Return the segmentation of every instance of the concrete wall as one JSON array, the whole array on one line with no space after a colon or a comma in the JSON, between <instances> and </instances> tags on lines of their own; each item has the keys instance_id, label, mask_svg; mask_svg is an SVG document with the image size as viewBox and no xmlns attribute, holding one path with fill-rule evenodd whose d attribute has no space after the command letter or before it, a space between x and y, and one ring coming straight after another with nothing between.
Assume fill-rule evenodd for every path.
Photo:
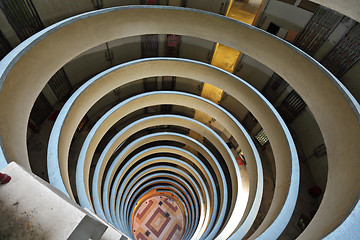
<instances>
[{"instance_id":1,"label":"concrete wall","mask_svg":"<svg viewBox=\"0 0 360 240\"><path fill-rule=\"evenodd\" d=\"M359 103L360 101L360 83L359 79L360 73L360 61L358 61L355 65L346 72L341 78L342 83L345 85L357 100Z\"/></svg>"},{"instance_id":2,"label":"concrete wall","mask_svg":"<svg viewBox=\"0 0 360 240\"><path fill-rule=\"evenodd\" d=\"M343 18L342 20L336 27L333 31L323 43L319 49L314 55L314 58L319 61L321 61L332 49L332 48L336 46L344 36L356 23L354 20L347 18Z\"/></svg>"},{"instance_id":3,"label":"concrete wall","mask_svg":"<svg viewBox=\"0 0 360 240\"><path fill-rule=\"evenodd\" d=\"M10 24L6 18L6 17L2 10L0 8L0 28L2 32L6 38L13 47L17 46L20 42L19 38L18 37Z\"/></svg>"},{"instance_id":4,"label":"concrete wall","mask_svg":"<svg viewBox=\"0 0 360 240\"><path fill-rule=\"evenodd\" d=\"M311 112L306 108L291 124L292 129L295 131L297 139L301 144L305 155L307 159L300 159L307 161L309 165L316 184L324 191L326 187L327 177L328 172L327 159L326 155L323 157L318 158L314 156L314 149L320 145L324 143L320 130Z\"/></svg>"},{"instance_id":5,"label":"concrete wall","mask_svg":"<svg viewBox=\"0 0 360 240\"><path fill-rule=\"evenodd\" d=\"M225 93L223 94L226 94L222 99L220 103L220 105L230 112L241 122L247 113L248 111L245 107L232 96Z\"/></svg>"},{"instance_id":6,"label":"concrete wall","mask_svg":"<svg viewBox=\"0 0 360 240\"><path fill-rule=\"evenodd\" d=\"M80 0L76 1L66 0L62 1L50 0L34 0L33 3L41 19L45 26L47 26L71 16L79 14L85 12L90 11L94 9L92 2L87 0Z\"/></svg>"},{"instance_id":7,"label":"concrete wall","mask_svg":"<svg viewBox=\"0 0 360 240\"><path fill-rule=\"evenodd\" d=\"M332 0L312 0L312 1L337 11L356 20L356 21L360 22L360 2L357 0L346 0L342 1Z\"/></svg>"},{"instance_id":8,"label":"concrete wall","mask_svg":"<svg viewBox=\"0 0 360 240\"><path fill-rule=\"evenodd\" d=\"M6 166L2 171L12 177L11 181L5 185L2 185L0 189L0 206L1 210L0 223L0 239L78 239L86 240L90 238L99 240L108 227L94 218L78 205L58 190L33 174L29 173L14 162ZM28 193L29 189L31 189L31 194Z\"/></svg>"},{"instance_id":9,"label":"concrete wall","mask_svg":"<svg viewBox=\"0 0 360 240\"><path fill-rule=\"evenodd\" d=\"M48 26L59 21L71 16L94 10L96 10L93 5L91 0L79 0L75 1L69 0L64 0L60 1L54 0L33 0L34 5L40 16L45 26ZM225 7L228 1L226 0L214 0L210 1L204 0L187 0L186 3L186 7L200 9L217 13L219 13L222 5ZM140 0L103 0L103 8L113 7L117 6L136 5L140 5ZM160 0L160 5L179 6L181 5L181 0Z\"/></svg>"},{"instance_id":10,"label":"concrete wall","mask_svg":"<svg viewBox=\"0 0 360 240\"><path fill-rule=\"evenodd\" d=\"M292 5L280 1L270 0L260 20L259 24L262 29L266 29L268 28L270 21L277 25L283 28L299 32L303 29L313 14L313 13Z\"/></svg>"},{"instance_id":11,"label":"concrete wall","mask_svg":"<svg viewBox=\"0 0 360 240\"><path fill-rule=\"evenodd\" d=\"M224 5L224 6L226 5L228 1L226 0L217 0L213 1L203 0L189 0L191 1L187 1L186 7L204 10L214 12L219 14L222 7L220 6Z\"/></svg>"},{"instance_id":12,"label":"concrete wall","mask_svg":"<svg viewBox=\"0 0 360 240\"><path fill-rule=\"evenodd\" d=\"M210 60L212 56L211 55L212 48L214 47L214 42L209 41L202 39L192 37L188 36L182 36L181 38L180 53L180 57L196 60L209 63Z\"/></svg>"},{"instance_id":13,"label":"concrete wall","mask_svg":"<svg viewBox=\"0 0 360 240\"><path fill-rule=\"evenodd\" d=\"M235 73L235 74L249 83L258 90L261 91L269 80L272 75L274 71L252 58L248 56L244 55L242 59L241 64L239 68Z\"/></svg>"}]
</instances>

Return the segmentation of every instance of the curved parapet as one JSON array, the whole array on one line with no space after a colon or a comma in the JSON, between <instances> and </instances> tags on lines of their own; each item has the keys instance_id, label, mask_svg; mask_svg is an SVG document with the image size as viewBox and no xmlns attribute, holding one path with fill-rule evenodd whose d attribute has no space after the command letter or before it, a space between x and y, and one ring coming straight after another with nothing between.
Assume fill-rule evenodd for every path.
<instances>
[{"instance_id":1,"label":"curved parapet","mask_svg":"<svg viewBox=\"0 0 360 240\"><path fill-rule=\"evenodd\" d=\"M195 37L221 43L247 54L275 71L289 83L300 95L312 111L324 138L328 154L328 178L327 187L320 207L312 221L298 239L315 239L324 237L340 225L357 206L360 183L358 174L360 149L358 140L360 135L359 120L360 106L343 85L312 58L293 46L260 30L234 20L211 13L183 8L131 6L100 10L87 13L64 20L36 34L21 44L0 62L0 89L0 133L3 140L4 152L7 157L29 168L26 144L27 120L34 102L41 90L53 74L66 63L83 52L102 43L121 38L145 34L165 34L170 33ZM279 236L288 223L295 205L299 183L299 170L294 143L286 126L271 104L252 87L238 78L221 70L202 63L181 59L160 58L139 60L107 70L80 87L64 106L57 119L49 142L48 161L48 170L50 182L74 199L68 174L68 154L72 137L80 120L95 103L108 92L126 83L147 77L158 76L178 76L209 83L223 90L244 105L259 121L269 138L274 153L276 168L276 177L274 198L265 219L250 238L268 239ZM88 138L79 159L77 185L79 193L83 206L92 209L89 183L91 179L89 172L94 151L106 131L105 125L100 121L93 134ZM259 204L260 198L258 194L261 167L256 159L256 153L249 138L235 139L246 149L244 153L254 160L249 168L251 204ZM245 235L253 220L246 222L246 217L242 218L233 213L225 218L223 229L216 235L215 239L238 238ZM210 141L222 154L227 166L229 172L233 197L240 191L240 172L229 149L222 143L218 145ZM195 130L196 123L177 116L153 116L153 126L159 126L166 118L167 123L188 122L192 123L183 127ZM106 174L105 183L108 187L103 193L107 199L110 195L112 181L118 168L114 165L112 172L105 172L105 165L99 168L99 182ZM148 94L148 104L167 104L167 99L157 99L156 94ZM199 133L207 138L222 141L210 128ZM108 159L126 139L124 138L108 149ZM212 217L208 216L205 225L198 228L195 232L197 237L206 232L206 227ZM133 111L129 108L137 105L124 104L121 109L125 116ZM238 200L232 200L230 210L238 210ZM257 214L249 207L240 210L248 214ZM208 102L204 104L204 109L217 109ZM100 206L95 207L95 210L102 208L102 195L98 194ZM143 104L135 108L139 109L150 105ZM94 134L103 127L103 134ZM124 222L130 216L119 217ZM249 225L245 228L241 228L241 223ZM206 194L202 185L199 191ZM120 224L129 227L127 221ZM121 81L114 81L115 77Z\"/></svg>"},{"instance_id":2,"label":"curved parapet","mask_svg":"<svg viewBox=\"0 0 360 240\"><path fill-rule=\"evenodd\" d=\"M276 218L281 209L287 209L291 213L296 200L298 180L299 180L296 154L294 145L285 125L279 116L270 104L253 88L243 81L217 68L201 63L193 61L177 59L146 59L119 66L100 74L92 79L79 89L74 94L64 106L55 124L55 129L49 140L54 144L59 144L59 153L69 151L61 147L61 141L68 142L69 140L59 138L63 133L60 135L56 129L60 129L64 132L73 132L81 118L90 107L92 102L88 101L86 106L81 99L90 99L94 103L108 92L117 87L128 82L131 79L145 77L161 75L165 71L167 76L170 71L172 75L190 78L197 80L201 80L204 78L206 82L216 85L237 98L241 102L246 106L250 105L249 110L253 112L258 119L267 119L269 125L264 124L264 129L275 134L269 136L275 155L278 158L277 165L287 169L287 172L278 171L277 184L279 186L290 183L289 188L285 188L279 189L275 195L276 200L273 205L274 213L270 214L272 219L267 222L268 225ZM88 172L91 157L101 137L97 136L95 142L91 140L93 137L91 133L85 142L86 148L80 154L80 159L78 169L84 169L83 172ZM135 105L137 101L129 99L120 105L127 106L118 110L114 108L102 117L105 118L119 119L140 107ZM138 103L143 107L155 104L161 104L161 102L156 102L156 95L152 95L145 100L139 98ZM120 143L126 139L124 133L118 133L124 138L117 140L117 144L112 144L111 148L107 150L107 160ZM67 165L64 165L67 161L59 156L59 159L49 157L49 161L53 161L58 162L65 167L61 172L66 173ZM100 131L103 135L112 124L111 121L102 125L104 129ZM81 178L77 180L79 184L85 183L85 190L88 179ZM49 148L49 152L50 156L55 156L56 148ZM245 147L245 152L249 157L252 151ZM100 125L94 128L94 134L101 128ZM165 104L167 99L159 96ZM289 220L291 216L287 215L285 221ZM80 193L79 198L83 197L85 193ZM289 146L288 148L284 148L284 143ZM105 180L105 184L111 179L109 178ZM251 106L256 101L258 105ZM52 136L58 136L58 141ZM89 155L88 148L92 149ZM275 120L270 123L270 118ZM142 71L145 74L139 76ZM279 226L277 232L281 232ZM49 162L48 166L54 165ZM137 78L132 77L134 73ZM289 195L287 191L292 192ZM121 84L118 79L122 80ZM287 196L291 197L286 200ZM81 176L80 172L77 176ZM101 124L103 120L98 123Z\"/></svg>"}]
</instances>

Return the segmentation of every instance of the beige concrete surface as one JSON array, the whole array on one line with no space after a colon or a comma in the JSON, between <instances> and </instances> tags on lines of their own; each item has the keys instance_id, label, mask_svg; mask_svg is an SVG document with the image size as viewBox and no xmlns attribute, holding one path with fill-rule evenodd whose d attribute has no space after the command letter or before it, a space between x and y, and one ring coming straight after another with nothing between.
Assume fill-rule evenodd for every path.
<instances>
[{"instance_id":1,"label":"beige concrete surface","mask_svg":"<svg viewBox=\"0 0 360 240\"><path fill-rule=\"evenodd\" d=\"M187 151L183 151L180 149L164 146L160 148L150 149L133 159L132 160L132 164L126 167L121 169L121 174L118 182L114 183L115 187L115 193L121 195L121 190L119 193L118 190L121 181L131 166L135 166L139 165L142 158L158 153L172 153L176 154L185 158L192 163L194 163L202 172L205 177L206 182L204 186L204 190L208 192L211 206L214 206L214 198L217 198L217 195L213 194L216 192L215 185L210 184L215 182L209 178L209 175L202 165L200 165L197 159L190 155ZM145 144L146 142L141 143L137 143L135 147L139 147ZM200 184L200 179L197 172L196 177ZM211 215L213 214L213 209L210 209ZM115 199L116 195L110 198ZM195 173L193 169L190 171ZM113 204L113 210L115 207ZM162 162L167 162L166 160ZM158 160L157 162L161 163ZM187 168L183 166L185 169Z\"/></svg>"},{"instance_id":2,"label":"beige concrete surface","mask_svg":"<svg viewBox=\"0 0 360 240\"><path fill-rule=\"evenodd\" d=\"M205 126L191 119L173 115L162 115L160 116L156 116L145 118L134 123L132 127L119 133L119 137L116 136L115 141L110 141L111 145L107 154L110 158L111 153L126 139L135 132L150 127L161 125L170 125L179 126L192 129L207 138L219 151L228 166L232 181L233 201L231 202L231 206L229 210L231 213L228 217L233 218L229 226L236 228L241 218L247 204L243 204L247 199L246 197L242 198L242 189L241 178L239 170L236 166L236 162L233 155L228 149L225 143ZM114 177L115 172L121 162L117 161L113 168L108 171L104 187L107 188L107 182L111 182ZM105 163L109 160L107 156L104 161ZM100 178L103 173L100 172ZM109 192L109 188L106 190Z\"/></svg>"},{"instance_id":3,"label":"beige concrete surface","mask_svg":"<svg viewBox=\"0 0 360 240\"><path fill-rule=\"evenodd\" d=\"M59 157L60 167L62 166L63 175L67 169L67 161L61 153L65 153L69 150L65 150L72 136L70 132L75 131L78 123L87 110L101 97L113 89L121 85L134 80L151 76L168 75L179 76L202 81L206 81L213 85L216 85L235 97L252 111L257 118L263 121L267 120L263 128L274 135L268 134L270 141L273 146L276 158L279 159L277 163L284 171L277 171L277 184L282 187L277 189L278 193L274 197L282 199L274 202L273 206L276 206L275 214L269 214L274 219L283 206L283 202L287 196L289 180L291 172L290 166L292 157L289 148L285 148L291 144L286 138L281 126L272 112L261 98L245 85L243 85L236 79L224 72L211 68L207 65L203 65L191 62L182 62L182 60L161 60L152 62L141 61L136 64L131 64L103 77L101 80L87 87L85 91L76 100L67 115L67 119L61 129L62 129L59 144ZM123 115L134 110L130 107L121 109ZM98 142L101 138L98 136L92 141ZM87 167L90 163L86 162L84 171L87 172ZM119 119L120 116L112 116L113 120ZM121 79L121 83L117 80L115 83L112 79ZM90 149L94 149L96 145L90 147ZM114 146L110 154L116 147ZM270 225L271 219L268 223Z\"/></svg>"},{"instance_id":4,"label":"beige concrete surface","mask_svg":"<svg viewBox=\"0 0 360 240\"><path fill-rule=\"evenodd\" d=\"M214 163L215 158L211 153L211 152L198 142L196 140L189 138L186 136L181 136L180 134L168 133L163 133L160 135L153 136L147 135L149 136L145 139L150 139L150 141L160 141L164 140L173 141L179 142L187 145L194 149L207 159L207 160L213 167L215 174L216 174L218 183L220 188L220 192L221 196L224 196L224 188L227 188L223 171L221 169L221 174L219 170L220 169L220 165ZM223 201L227 201L227 196L228 189L224 198L219 199L221 205ZM118 213L117 209L115 213ZM117 207L118 209L118 204Z\"/></svg>"},{"instance_id":5,"label":"beige concrete surface","mask_svg":"<svg viewBox=\"0 0 360 240\"><path fill-rule=\"evenodd\" d=\"M112 240L117 239L122 240L126 240L128 239L125 234L121 233L120 231L110 224L99 217L89 209L85 208L86 211L93 217L97 220L102 223L108 227L103 235L100 240ZM125 239L121 239L122 236Z\"/></svg>"},{"instance_id":6,"label":"beige concrete surface","mask_svg":"<svg viewBox=\"0 0 360 240\"><path fill-rule=\"evenodd\" d=\"M1 211L0 218L0 238L9 240L14 239L51 239L55 240L64 239L80 239L84 240L93 239L99 239L108 227L90 216L88 213L62 193L38 177L28 172L14 162L12 162L1 171L13 177L9 183L0 185L0 207Z\"/></svg>"},{"instance_id":7,"label":"beige concrete surface","mask_svg":"<svg viewBox=\"0 0 360 240\"><path fill-rule=\"evenodd\" d=\"M241 224L248 216L248 212L252 211L250 216L247 220L249 222L247 227L250 227L256 216L260 203L259 198L262 194L262 186L263 182L262 177L262 172L260 159L254 144L249 142L252 141L246 130L240 128L240 124L235 118L231 118L223 112L224 109L196 96L190 96L185 94L172 92L168 93L162 92L151 94L141 94L145 97L137 100L139 103L133 102L134 105L129 108L133 110L152 105L171 104L189 107L205 113L223 124L226 129L233 134L232 135L241 147L247 160L247 168L243 169L240 169L243 191L241 195L242 199L247 198L245 195L249 194L249 198L246 200L247 204L245 212ZM103 125L110 126L116 122L107 122ZM118 112L124 114L123 110L119 109ZM217 166L213 164L213 169L217 169ZM250 173L247 173L248 169Z\"/></svg>"},{"instance_id":8,"label":"beige concrete surface","mask_svg":"<svg viewBox=\"0 0 360 240\"><path fill-rule=\"evenodd\" d=\"M192 167L188 163L183 162L182 164L185 169L189 172L191 177L196 185L198 185L200 190L201 190L204 207L206 209L203 209L205 216L204 222L197 227L198 231L198 235L194 234L193 239L199 239L203 235L206 230L213 215L213 199L211 199L211 195L209 194L208 189L205 182L201 177L199 173ZM153 158L146 161L143 161L137 165L138 172L144 171L146 167L155 163L168 163L179 164L182 160L171 158L164 158L161 157L157 158ZM131 177L133 177L138 174L137 173L128 174L126 178L127 182ZM156 169L169 169L167 166L161 165ZM191 181L188 177L183 174L181 174L186 180ZM142 177L132 178L136 181ZM172 172L174 171L169 170Z\"/></svg>"},{"instance_id":9,"label":"beige concrete surface","mask_svg":"<svg viewBox=\"0 0 360 240\"><path fill-rule=\"evenodd\" d=\"M167 133L165 134L164 134L153 136L148 135L144 141L140 141L139 144L145 144L154 141L164 141L162 140L174 141L182 143L190 146L203 155L212 166L217 177L217 183L219 184L220 192L220 193L223 197L224 193L224 189L226 186L224 173L219 171L220 165L216 164L215 164L214 160L208 152L199 145L196 141L192 140L186 138L186 136L175 135L171 133ZM93 196L95 191L101 191L101 189L99 189L100 185L97 184L100 181L96 181L96 186L95 188L94 184L95 186L94 182L93 185ZM118 180L116 183L115 193L118 194L119 182ZM122 178L127 168L124 168L124 171L120 172L120 179ZM114 196L112 191L110 198L110 200L114 198L116 197ZM219 198L220 204L222 204L222 201L226 198L221 198L220 200ZM94 190L96 187L98 189Z\"/></svg>"},{"instance_id":10,"label":"beige concrete surface","mask_svg":"<svg viewBox=\"0 0 360 240\"><path fill-rule=\"evenodd\" d=\"M234 130L234 133L244 146L249 157L249 160L254 162L254 155L253 151L257 149L252 149L242 133L230 119L226 119L219 109L208 106L208 103L199 101L192 101L192 97L181 97L181 95L167 94L151 94L153 95L148 95L141 98L133 99L126 104L119 108L106 118L97 129L95 133L90 133L81 151L79 158L83 158L85 162L83 170L84 174L84 181L88 196L89 201L90 199L90 193L88 185L89 171L94 152L99 142L107 131L120 119L138 109L149 106L160 104L177 104L190 107L194 107L194 102L198 103L196 108L204 110L213 115L218 116L222 116L222 119L227 120L226 125L230 124L232 130ZM130 133L123 133L119 139L115 139L110 141L112 145L105 154L100 176L101 177L107 163L114 151L125 139L130 136ZM101 85L101 79L96 85L97 93L101 93L105 87ZM236 179L234 170L232 170L233 186L236 190ZM108 76L112 78L112 80L108 79L108 83L113 81L118 82L118 78L109 74ZM85 92L80 96L94 99L89 93ZM233 167L232 162L228 160L229 168L234 169L238 166ZM71 110L77 112L81 110L73 107ZM199 129L193 128L197 133ZM225 157L230 155L224 155L225 159L229 159L229 157L225 158ZM66 130L65 126L61 129ZM223 146L219 145L219 149ZM236 192L234 192L234 196L236 196ZM207 106L210 109L206 110ZM107 90L103 91L107 93ZM160 124L164 126L164 123ZM124 156L125 159L126 154ZM256 178L255 183L256 185Z\"/></svg>"},{"instance_id":11,"label":"beige concrete surface","mask_svg":"<svg viewBox=\"0 0 360 240\"><path fill-rule=\"evenodd\" d=\"M246 199L247 206L243 221L252 207L253 207L252 220L253 221L256 215L260 202L255 200L256 196L260 197L262 194L262 172L260 160L256 148L248 142L251 138L247 134L245 130L241 130L236 119L228 117L225 113L221 111L221 108L217 108L208 101L195 96L190 96L185 94L172 92L159 92L157 93L139 95L138 98L131 101L123 108L119 108L102 123L95 132L91 131L88 136L89 139L93 138L96 139L89 144L83 146L83 151L87 152L86 161L87 165L84 169L84 173L85 179L88 179L89 169L94 152L98 144L98 139L101 139L110 127L114 125L117 121L131 112L148 106L166 104L171 104L189 107L189 108L193 107L198 110L202 111L206 113L222 123L233 135L234 137L241 146L246 157L248 165L250 180L248 178L247 170L243 169L241 176L243 191L241 197ZM106 156L105 161L102 165L101 173L105 170L106 163L114 151L109 151L105 153L103 152L100 159L103 160L102 156ZM123 158L119 159L120 163L133 149L129 149L126 153L122 152ZM249 187L250 189L250 198L243 196L249 194ZM86 185L87 194L91 193ZM148 142L153 139L146 139L143 141ZM214 169L218 169L216 165L212 164ZM98 192L101 181L98 181ZM98 91L100 91L102 87L98 86ZM117 147L116 143L112 148L113 149ZM126 138L123 134L121 138ZM257 203L253 206L254 201ZM258 175L258 170L261 173Z\"/></svg>"},{"instance_id":12,"label":"beige concrete surface","mask_svg":"<svg viewBox=\"0 0 360 240\"><path fill-rule=\"evenodd\" d=\"M118 192L119 184L123 178L125 173L128 171L130 166L138 166L143 158L152 154L159 153L173 153L186 158L190 162L196 165L202 172L205 177L205 191L209 193L210 199L210 214L212 219L220 212L225 213L227 210L226 203L221 200L225 199L223 193L218 196L218 193L216 193L215 184L221 181L214 180L211 176L209 177L210 172L209 171L204 164L200 164L200 160L192 154L185 150L179 148L166 146L157 147L145 150L139 154L138 154L129 160L129 164L127 167L123 167L119 173L119 177L116 183L114 183L111 196L110 201L111 212L119 212L115 209L114 202L117 210L118 204L115 200L114 192L118 194L118 197L122 195L121 191ZM137 142L136 144L138 147L155 140L156 136L154 138L148 137L142 141ZM219 228L223 221L219 221ZM182 166L186 169L187 169L187 166ZM217 222L219 217L217 216ZM222 187L220 185L220 190ZM214 202L216 198L216 203ZM214 210L216 213L215 215Z\"/></svg>"}]
</instances>

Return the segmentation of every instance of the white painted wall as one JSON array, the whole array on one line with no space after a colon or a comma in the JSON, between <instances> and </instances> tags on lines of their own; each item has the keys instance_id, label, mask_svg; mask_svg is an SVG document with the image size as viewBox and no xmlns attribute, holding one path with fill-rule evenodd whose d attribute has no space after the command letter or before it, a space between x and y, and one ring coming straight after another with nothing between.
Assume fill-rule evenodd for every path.
<instances>
[{"instance_id":1,"label":"white painted wall","mask_svg":"<svg viewBox=\"0 0 360 240\"><path fill-rule=\"evenodd\" d=\"M116 99L116 96L112 90L111 92L110 92L102 98L95 104L94 104L88 112L87 115L90 119L99 111L106 107L107 106L113 104Z\"/></svg>"},{"instance_id":2,"label":"white painted wall","mask_svg":"<svg viewBox=\"0 0 360 240\"><path fill-rule=\"evenodd\" d=\"M295 131L298 141L300 141L309 165L316 184L324 191L326 186L327 176L327 160L326 156L324 157L316 158L313 154L314 149L320 145L324 143L320 130L311 112L306 108L291 124L292 129Z\"/></svg>"},{"instance_id":3,"label":"white painted wall","mask_svg":"<svg viewBox=\"0 0 360 240\"><path fill-rule=\"evenodd\" d=\"M91 0L64 0L60 1L54 0L33 0L34 5L40 16L45 26L48 26L54 23L71 16L90 11L95 10ZM227 0L214 0L210 1L204 0L192 0L187 2L187 7L199 9L219 13L222 3L226 5ZM115 7L116 6L136 5L140 5L140 0L103 0L103 8ZM167 2L171 6L181 6L181 0L160 0L160 5L167 5Z\"/></svg>"},{"instance_id":4,"label":"white painted wall","mask_svg":"<svg viewBox=\"0 0 360 240\"><path fill-rule=\"evenodd\" d=\"M201 82L200 82L185 78L177 77L176 80L175 89L182 92L192 93L193 94L200 95L202 89L201 86Z\"/></svg>"},{"instance_id":5,"label":"white painted wall","mask_svg":"<svg viewBox=\"0 0 360 240\"><path fill-rule=\"evenodd\" d=\"M68 17L89 11L94 10L92 2L88 0L78 0L74 1L70 0L64 0L60 1L54 0L33 0L33 4L45 26L48 26L52 24Z\"/></svg>"},{"instance_id":6,"label":"white painted wall","mask_svg":"<svg viewBox=\"0 0 360 240\"><path fill-rule=\"evenodd\" d=\"M241 120L243 120L248 111L245 107L232 96L230 95L225 95L227 96L223 98L220 105L230 112L241 122Z\"/></svg>"},{"instance_id":7,"label":"white painted wall","mask_svg":"<svg viewBox=\"0 0 360 240\"><path fill-rule=\"evenodd\" d=\"M196 60L209 63L209 61L208 57L211 52L214 45L214 42L208 41L201 39L188 36L182 36L181 38L180 53L180 57Z\"/></svg>"},{"instance_id":8,"label":"white painted wall","mask_svg":"<svg viewBox=\"0 0 360 240\"><path fill-rule=\"evenodd\" d=\"M340 79L341 81L348 89L356 99L359 103L360 101L360 83L359 79L360 73L360 61L358 61L355 65L350 68Z\"/></svg>"},{"instance_id":9,"label":"white painted wall","mask_svg":"<svg viewBox=\"0 0 360 240\"><path fill-rule=\"evenodd\" d=\"M33 0L34 5L39 14L41 19L46 27L54 23L69 17L75 15L86 12L95 10L91 0L75 0L77 1L69 0L64 0L60 1L54 0ZM107 8L111 7L129 5L139 5L141 1L137 0L103 0L103 8Z\"/></svg>"},{"instance_id":10,"label":"white painted wall","mask_svg":"<svg viewBox=\"0 0 360 240\"><path fill-rule=\"evenodd\" d=\"M249 83L258 90L261 91L268 81L273 74L274 72L270 69L264 65L260 63L254 59L248 56L244 56L241 62L241 65L238 71L237 70L234 74L238 76L244 80Z\"/></svg>"},{"instance_id":11,"label":"white painted wall","mask_svg":"<svg viewBox=\"0 0 360 240\"><path fill-rule=\"evenodd\" d=\"M77 86L96 74L110 67L110 63L105 60L105 48L104 51L93 53L86 56L81 57L74 60L70 63L65 65L64 69L67 75L72 86Z\"/></svg>"},{"instance_id":12,"label":"white painted wall","mask_svg":"<svg viewBox=\"0 0 360 240\"><path fill-rule=\"evenodd\" d=\"M134 5L138 5L140 4L140 0L120 0L122 1L116 0L103 0L104 8L117 6Z\"/></svg>"},{"instance_id":13,"label":"white painted wall","mask_svg":"<svg viewBox=\"0 0 360 240\"><path fill-rule=\"evenodd\" d=\"M10 24L6 18L6 17L2 10L0 8L0 28L2 32L6 38L13 47L16 47L21 42Z\"/></svg>"},{"instance_id":14,"label":"white painted wall","mask_svg":"<svg viewBox=\"0 0 360 240\"><path fill-rule=\"evenodd\" d=\"M187 0L187 2L186 7L191 8L199 9L209 11L216 13L219 13L221 8L221 6L223 3L225 7L226 6L227 0L211 0L213 1L205 0Z\"/></svg>"},{"instance_id":15,"label":"white painted wall","mask_svg":"<svg viewBox=\"0 0 360 240\"><path fill-rule=\"evenodd\" d=\"M169 0L169 6L181 6L181 0Z\"/></svg>"},{"instance_id":16,"label":"white painted wall","mask_svg":"<svg viewBox=\"0 0 360 240\"><path fill-rule=\"evenodd\" d=\"M111 67L110 62L106 60L105 56L106 48L106 44L102 44L80 55L72 61L64 66L64 68L72 86L76 86L81 83L98 73L107 69ZM125 62L141 58L140 36L136 36L134 37L116 40L108 43L110 49L113 53L114 58L113 61L113 65L117 65Z\"/></svg>"},{"instance_id":17,"label":"white painted wall","mask_svg":"<svg viewBox=\"0 0 360 240\"><path fill-rule=\"evenodd\" d=\"M53 92L48 84L46 84L46 86L44 88L42 92L45 96L51 105L54 106L57 104L58 100L54 93Z\"/></svg>"},{"instance_id":18,"label":"white painted wall","mask_svg":"<svg viewBox=\"0 0 360 240\"><path fill-rule=\"evenodd\" d=\"M268 5L263 14L260 22L262 22L260 27L266 30L270 23L271 22L281 27L286 29L300 32L305 26L308 22L313 14L313 13L292 5L282 2L278 1L270 0Z\"/></svg>"},{"instance_id":19,"label":"white painted wall","mask_svg":"<svg viewBox=\"0 0 360 240\"><path fill-rule=\"evenodd\" d=\"M143 80L141 78L140 80L127 84L123 87L121 87L119 96L112 91L106 95L93 106L90 109L87 114L90 119L94 117L99 115L99 113L103 113L103 109L109 109L121 99L122 99L144 92L143 84ZM184 78L176 78L175 88L177 91L188 92L199 96L200 92L199 87L201 83L199 82ZM192 110L183 107L177 106L173 106L173 111L181 112L188 116L192 116L193 114ZM158 89L160 90L162 86L158 85ZM162 79L159 76L158 79Z\"/></svg>"},{"instance_id":20,"label":"white painted wall","mask_svg":"<svg viewBox=\"0 0 360 240\"><path fill-rule=\"evenodd\" d=\"M120 88L119 95L116 95L114 91L111 91L90 108L87 114L88 116L91 120L99 118L108 110L114 106L118 103L123 99L127 98L136 94L138 94L144 91L143 86L143 79L127 84L124 86Z\"/></svg>"},{"instance_id":21,"label":"white painted wall","mask_svg":"<svg viewBox=\"0 0 360 240\"><path fill-rule=\"evenodd\" d=\"M163 34L159 34L158 37L158 43L159 41L158 49L158 53L159 57L165 56L166 54L166 47L167 35Z\"/></svg>"}]
</instances>

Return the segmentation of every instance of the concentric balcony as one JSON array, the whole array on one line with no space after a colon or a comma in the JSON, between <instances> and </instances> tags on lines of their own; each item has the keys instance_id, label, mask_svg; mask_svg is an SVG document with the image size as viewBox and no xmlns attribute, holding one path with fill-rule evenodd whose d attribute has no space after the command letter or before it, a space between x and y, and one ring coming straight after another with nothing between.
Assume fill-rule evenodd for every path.
<instances>
[{"instance_id":1,"label":"concentric balcony","mask_svg":"<svg viewBox=\"0 0 360 240\"><path fill-rule=\"evenodd\" d=\"M300 173L298 157L293 139L287 126L273 105L257 90L243 79L209 64L189 59L161 57L140 59L115 66L95 76L78 88L64 104L52 129L47 148L47 166L50 183L84 208L88 209L105 221L113 225L130 238L143 239L150 234L155 239L169 239L173 236L192 239L276 239L287 226L296 205L300 181ZM2 140L1 161L13 161L30 170L26 143L27 121L36 98L54 73L81 53L103 43L122 38L147 34L175 34L194 37L220 43L250 56L273 70L287 81L305 101L318 123L328 151L328 174L327 187L319 209L311 222L298 239L317 239L335 236L338 227L357 211L360 182L358 173L360 149L359 105L349 92L334 76L308 55L287 42L256 28L220 15L198 10L171 7L129 6L99 10L72 17L53 25L34 35L22 43L1 61L0 74L1 83L0 100L0 132ZM262 126L271 144L276 170L274 193L265 218L254 229L250 230L258 216L263 194L267 190L264 186L262 160L253 139L230 110L202 97L191 93L175 91L154 91L137 94L117 104L104 114L92 127L86 136L76 163L76 180L74 186L69 175L69 150L77 127L87 112L108 93L140 79L157 76L174 76L210 84L222 90L249 110ZM207 123L183 115L169 114L144 115L139 119L130 119L129 123L109 138L106 134L120 121L145 108L162 105L172 105L201 112L218 123L231 134L246 159L246 165L240 165L225 138ZM196 132L203 140L191 138L189 131ZM106 141L98 157L96 152L100 144Z\"/></svg>"}]
</instances>

